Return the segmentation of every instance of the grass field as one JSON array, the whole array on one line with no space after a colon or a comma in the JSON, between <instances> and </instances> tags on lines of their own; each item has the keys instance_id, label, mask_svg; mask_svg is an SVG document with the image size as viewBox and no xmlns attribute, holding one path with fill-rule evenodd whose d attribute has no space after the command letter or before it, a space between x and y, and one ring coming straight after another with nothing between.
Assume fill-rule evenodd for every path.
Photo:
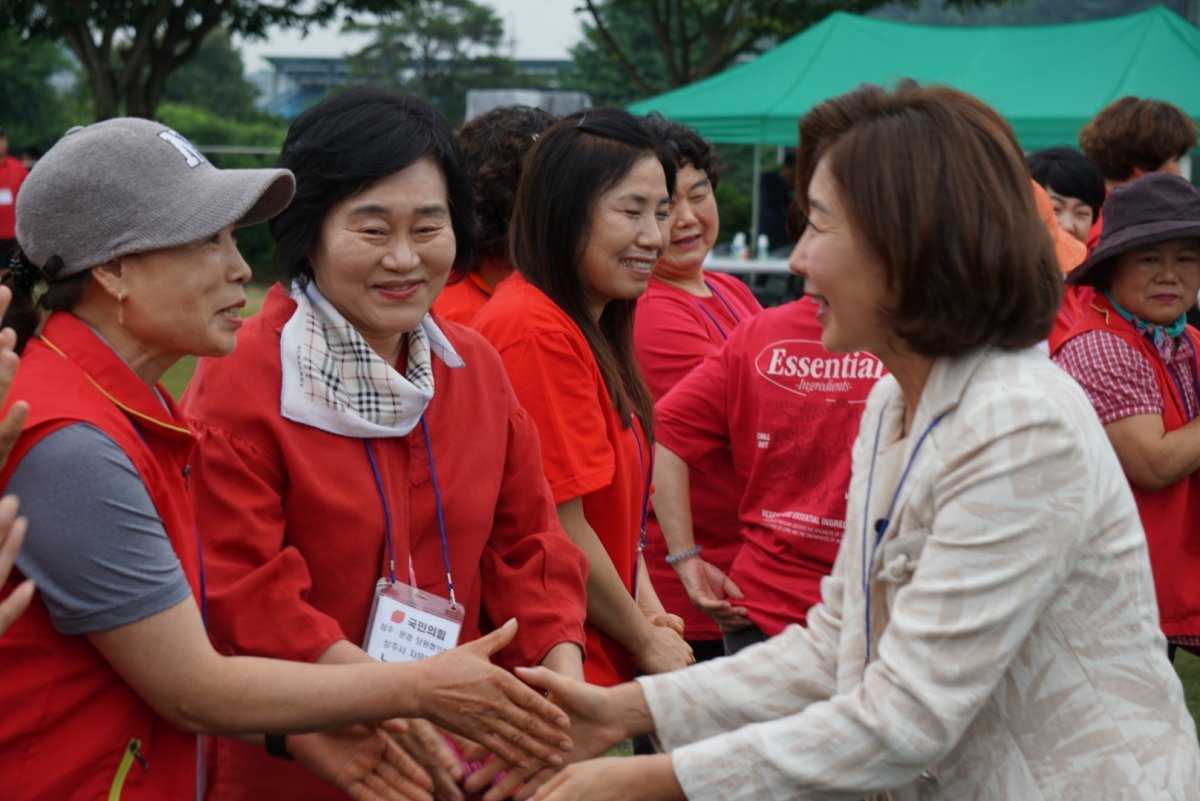
<instances>
[{"instance_id":1,"label":"grass field","mask_svg":"<svg viewBox=\"0 0 1200 801\"><path fill-rule=\"evenodd\" d=\"M1200 731L1200 658L1182 652L1176 656L1176 667L1183 683L1189 709ZM187 357L176 364L164 375L162 382L174 398L178 399L183 391L195 368L195 357ZM247 287L248 304L244 311L244 317L254 313L260 308L266 292L266 287L251 286Z\"/></svg>"}]
</instances>

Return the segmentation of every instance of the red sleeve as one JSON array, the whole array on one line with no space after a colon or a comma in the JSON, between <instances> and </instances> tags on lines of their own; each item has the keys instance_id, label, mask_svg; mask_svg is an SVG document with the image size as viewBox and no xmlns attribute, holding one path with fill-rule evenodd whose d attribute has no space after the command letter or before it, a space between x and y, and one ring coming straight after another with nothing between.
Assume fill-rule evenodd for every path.
<instances>
[{"instance_id":1,"label":"red sleeve","mask_svg":"<svg viewBox=\"0 0 1200 801\"><path fill-rule=\"evenodd\" d=\"M552 331L529 331L513 343L499 343L498 349L520 402L535 423L541 444L544 470L556 504L606 487L612 482L615 469L615 456L607 437L605 420L597 393L607 391L598 386L598 367L576 349L565 334Z\"/></svg>"},{"instance_id":2,"label":"red sleeve","mask_svg":"<svg viewBox=\"0 0 1200 801\"><path fill-rule=\"evenodd\" d=\"M693 463L712 452L729 446L730 437L729 418L729 397L732 351L728 342L725 347L706 359L682 380L655 405L657 441L687 462Z\"/></svg>"},{"instance_id":3,"label":"red sleeve","mask_svg":"<svg viewBox=\"0 0 1200 801\"><path fill-rule=\"evenodd\" d=\"M280 460L252 443L204 422L192 421L198 444L192 460L192 486L196 504L197 525L203 544L207 590L209 636L222 653L235 653L312 662L338 640L349 639L334 619L307 604L312 582L305 559L294 547L284 547L285 521L281 498L286 479ZM188 412L202 417L206 401L220 403L212 394L189 392L200 395L200 403L188 403Z\"/></svg>"},{"instance_id":4,"label":"red sleeve","mask_svg":"<svg viewBox=\"0 0 1200 801\"><path fill-rule=\"evenodd\" d=\"M516 616L521 634L497 656L497 662L506 667L539 665L551 648L566 641L584 647L587 562L582 552L568 537L559 524L550 491L544 477L537 431L528 414L513 401L509 419L509 445L492 531L480 563L484 611L494 626Z\"/></svg>"},{"instance_id":5,"label":"red sleeve","mask_svg":"<svg viewBox=\"0 0 1200 801\"><path fill-rule=\"evenodd\" d=\"M719 338L715 341L694 301L687 297L665 292L657 292L642 298L638 305L634 333L635 355L655 402L661 398L708 355L717 351L721 344Z\"/></svg>"}]
</instances>

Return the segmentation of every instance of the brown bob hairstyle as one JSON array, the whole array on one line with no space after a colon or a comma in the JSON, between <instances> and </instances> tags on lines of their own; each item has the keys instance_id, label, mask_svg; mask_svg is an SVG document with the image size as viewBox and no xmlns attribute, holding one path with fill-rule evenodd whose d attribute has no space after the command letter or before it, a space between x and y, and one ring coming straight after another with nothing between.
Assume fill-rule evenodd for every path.
<instances>
[{"instance_id":1,"label":"brown bob hairstyle","mask_svg":"<svg viewBox=\"0 0 1200 801\"><path fill-rule=\"evenodd\" d=\"M1025 162L1012 130L993 109L970 95L945 87L923 87L904 79L893 92L869 84L817 106L801 119L796 194L807 214L807 189L819 162L826 160L851 227L883 266L892 301L883 312L897 336L915 352L930 357L955 356L986 344L1012 350L1031 346L1046 338L1062 299L1062 282L1050 236L1038 213Z\"/></svg>"},{"instance_id":2,"label":"brown bob hairstyle","mask_svg":"<svg viewBox=\"0 0 1200 801\"><path fill-rule=\"evenodd\" d=\"M1122 182L1134 177L1134 171L1156 172L1170 159L1181 158L1197 144L1197 126L1180 109L1168 102L1127 96L1110 103L1085 125L1079 136L1080 149L1099 165L1106 179L1113 182Z\"/></svg>"}]
</instances>

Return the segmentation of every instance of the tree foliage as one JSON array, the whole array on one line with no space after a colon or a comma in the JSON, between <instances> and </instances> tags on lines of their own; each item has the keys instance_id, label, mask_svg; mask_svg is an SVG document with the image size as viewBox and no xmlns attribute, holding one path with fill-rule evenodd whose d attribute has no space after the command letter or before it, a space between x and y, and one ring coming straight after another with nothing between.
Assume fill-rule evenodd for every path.
<instances>
[{"instance_id":1,"label":"tree foliage","mask_svg":"<svg viewBox=\"0 0 1200 801\"><path fill-rule=\"evenodd\" d=\"M464 114L466 90L474 88L498 88L512 85L518 77L517 64L500 53L504 32L503 22L493 9L471 0L414 0L409 4L379 16L370 23L347 22L343 30L373 34L373 39L362 50L348 58L353 79L381 85L398 86L429 101L452 123L460 121Z\"/></svg>"},{"instance_id":2,"label":"tree foliage","mask_svg":"<svg viewBox=\"0 0 1200 801\"><path fill-rule=\"evenodd\" d=\"M248 38L263 37L270 26L307 28L328 21L344 10L375 10L394 7L405 0L312 0L303 3L290 0L4 0L7 12L0 16L0 30L15 30L24 41L39 39L65 42L81 64L91 89L96 120L121 115L152 117L165 92L169 76L198 53L207 35L218 26Z\"/></svg>"},{"instance_id":3,"label":"tree foliage","mask_svg":"<svg viewBox=\"0 0 1200 801\"><path fill-rule=\"evenodd\" d=\"M12 151L17 156L24 147L35 146L45 149L76 121L70 99L55 88L56 77L69 77L71 66L70 59L59 45L49 42L22 44L14 31L0 31L0 123L4 128Z\"/></svg>"},{"instance_id":4,"label":"tree foliage","mask_svg":"<svg viewBox=\"0 0 1200 801\"><path fill-rule=\"evenodd\" d=\"M756 54L822 20L834 11L864 13L884 5L888 0L584 0L580 11L585 17L585 41L577 50L602 50L621 71L637 96L651 95L696 81L724 70L741 57ZM1007 2L1011 0L938 0L948 8L966 8ZM650 66L643 55L648 42L656 56L656 64ZM914 5L919 0L904 0L905 5Z\"/></svg>"},{"instance_id":5,"label":"tree foliage","mask_svg":"<svg viewBox=\"0 0 1200 801\"><path fill-rule=\"evenodd\" d=\"M240 53L233 45L228 31L223 28L215 28L205 39L196 56L170 75L163 97L163 103L185 104L206 109L217 115L231 120L250 121L261 118L262 114L256 107L258 88L245 77L244 63Z\"/></svg>"}]
</instances>

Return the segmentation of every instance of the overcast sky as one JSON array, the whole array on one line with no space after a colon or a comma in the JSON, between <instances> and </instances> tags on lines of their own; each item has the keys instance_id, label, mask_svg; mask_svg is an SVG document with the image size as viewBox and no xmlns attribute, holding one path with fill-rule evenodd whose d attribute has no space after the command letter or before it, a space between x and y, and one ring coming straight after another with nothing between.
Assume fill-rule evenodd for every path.
<instances>
[{"instance_id":1,"label":"overcast sky","mask_svg":"<svg viewBox=\"0 0 1200 801\"><path fill-rule=\"evenodd\" d=\"M581 16L574 13L578 0L479 0L485 5L493 7L505 23L505 40L515 40L515 56L519 58L567 58L569 48L580 40ZM261 56L337 56L358 50L366 43L368 37L339 34L339 24L323 29L315 29L304 39L295 31L276 31L265 41L241 43L247 72L252 73L269 68Z\"/></svg>"}]
</instances>

